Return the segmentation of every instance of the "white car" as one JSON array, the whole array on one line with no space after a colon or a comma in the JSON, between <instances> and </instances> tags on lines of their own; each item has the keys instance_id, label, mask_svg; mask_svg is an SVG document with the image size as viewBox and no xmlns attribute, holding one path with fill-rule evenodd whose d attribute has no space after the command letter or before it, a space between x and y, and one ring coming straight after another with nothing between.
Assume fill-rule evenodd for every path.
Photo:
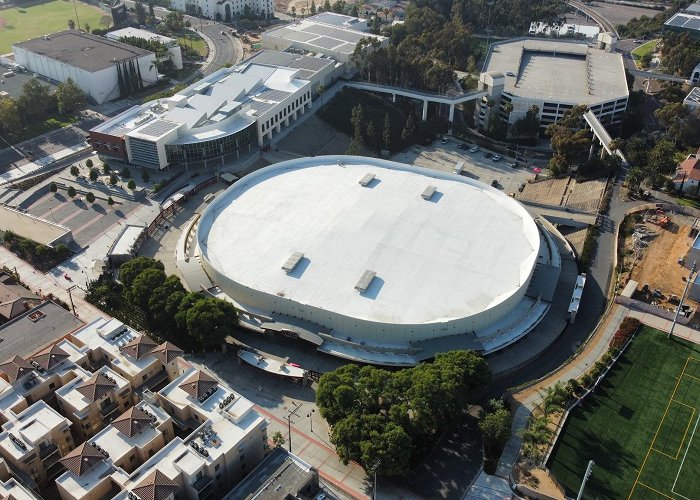
<instances>
[{"instance_id":1,"label":"white car","mask_svg":"<svg viewBox=\"0 0 700 500\"><path fill-rule=\"evenodd\" d=\"M507 73L506 71L506 76L510 77L514 77L517 75L513 72L509 71Z\"/></svg>"},{"instance_id":2,"label":"white car","mask_svg":"<svg viewBox=\"0 0 700 500\"><path fill-rule=\"evenodd\" d=\"M502 158L502 156L500 155L496 155L492 157L492 161L495 162L497 162L501 160Z\"/></svg>"},{"instance_id":3,"label":"white car","mask_svg":"<svg viewBox=\"0 0 700 500\"><path fill-rule=\"evenodd\" d=\"M441 140L442 145L443 144L447 144L448 140L448 139L443 137Z\"/></svg>"},{"instance_id":4,"label":"white car","mask_svg":"<svg viewBox=\"0 0 700 500\"><path fill-rule=\"evenodd\" d=\"M478 152L480 148L477 146L475 146L470 149L469 148L469 152L474 153Z\"/></svg>"}]
</instances>

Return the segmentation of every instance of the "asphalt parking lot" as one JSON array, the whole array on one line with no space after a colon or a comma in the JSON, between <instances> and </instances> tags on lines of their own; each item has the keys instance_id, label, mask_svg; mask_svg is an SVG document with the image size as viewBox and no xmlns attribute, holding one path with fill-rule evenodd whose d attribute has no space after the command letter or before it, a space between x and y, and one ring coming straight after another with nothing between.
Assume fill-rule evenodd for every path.
<instances>
[{"instance_id":1,"label":"asphalt parking lot","mask_svg":"<svg viewBox=\"0 0 700 500\"><path fill-rule=\"evenodd\" d=\"M394 156L394 160L432 169L452 172L458 162L463 161L464 165L463 175L490 185L496 180L495 187L507 194L518 192L519 186L535 177L534 172L519 161L520 165L517 169L510 166L515 160L505 157L495 162L483 155L489 151L481 149L475 153L471 153L467 150L457 149L460 142L450 139L446 144L442 144L438 141L427 147L412 147Z\"/></svg>"},{"instance_id":2,"label":"asphalt parking lot","mask_svg":"<svg viewBox=\"0 0 700 500\"><path fill-rule=\"evenodd\" d=\"M127 216L140 205L135 202L123 201L110 207L104 199L97 199L94 204L87 203L83 197L70 198L63 192L53 193L49 192L32 204L27 210L31 214L52 222L64 225L72 230L74 241L83 249L116 224L123 224ZM131 223L138 223L138 221L131 221Z\"/></svg>"}]
</instances>

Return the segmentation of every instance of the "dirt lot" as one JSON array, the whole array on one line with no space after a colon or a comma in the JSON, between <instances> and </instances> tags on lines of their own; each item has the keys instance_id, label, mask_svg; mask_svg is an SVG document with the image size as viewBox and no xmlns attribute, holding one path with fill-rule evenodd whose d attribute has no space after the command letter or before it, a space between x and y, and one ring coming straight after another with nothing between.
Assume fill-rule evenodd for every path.
<instances>
[{"instance_id":1,"label":"dirt lot","mask_svg":"<svg viewBox=\"0 0 700 500\"><path fill-rule=\"evenodd\" d=\"M634 298L648 302L656 302L659 306L673 310L678 302L678 298L682 295L685 284L684 278L688 277L689 271L678 263L679 258L684 258L693 239L688 236L693 219L686 217L674 215L667 229L662 228L655 224L647 222L638 221L635 227L643 232L645 227L648 235L643 241L648 242L648 246L637 246L635 251L634 236L628 237L626 241L625 269L629 270L632 265L630 277L628 271L622 275L624 285L629 278L639 283L639 289ZM643 294L640 289L647 283L650 291L658 289L662 293L662 297L653 297L651 293ZM698 304L687 299L687 303L697 310Z\"/></svg>"}]
</instances>

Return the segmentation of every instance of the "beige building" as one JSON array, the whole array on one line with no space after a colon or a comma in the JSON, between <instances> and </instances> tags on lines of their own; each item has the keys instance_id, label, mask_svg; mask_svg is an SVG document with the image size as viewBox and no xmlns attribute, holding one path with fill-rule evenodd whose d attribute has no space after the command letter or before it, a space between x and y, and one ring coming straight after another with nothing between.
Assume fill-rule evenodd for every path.
<instances>
[{"instance_id":1,"label":"beige building","mask_svg":"<svg viewBox=\"0 0 700 500\"><path fill-rule=\"evenodd\" d=\"M30 478L32 481L22 481L28 484L44 484L53 479L62 471L59 461L63 455L69 453L74 446L73 440L70 430L71 422L66 418L51 408L43 401L39 401L2 425L0 436L0 453L9 467L22 479Z\"/></svg>"},{"instance_id":2,"label":"beige building","mask_svg":"<svg viewBox=\"0 0 700 500\"><path fill-rule=\"evenodd\" d=\"M109 423L121 413L133 405L133 393L129 382L108 367L104 367L93 374L81 369L82 375L56 391L59 405L63 414L73 422L75 435L81 440L88 439L104 427L105 423Z\"/></svg>"}]
</instances>

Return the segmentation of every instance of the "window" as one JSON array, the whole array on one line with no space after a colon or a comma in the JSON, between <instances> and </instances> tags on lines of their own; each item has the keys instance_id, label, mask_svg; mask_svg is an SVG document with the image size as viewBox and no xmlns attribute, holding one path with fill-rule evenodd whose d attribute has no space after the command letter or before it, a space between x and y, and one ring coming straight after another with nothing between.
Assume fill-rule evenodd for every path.
<instances>
[{"instance_id":1,"label":"window","mask_svg":"<svg viewBox=\"0 0 700 500\"><path fill-rule=\"evenodd\" d=\"M144 380L145 382L148 377L148 374L144 374L142 378L143 382Z\"/></svg>"},{"instance_id":2,"label":"window","mask_svg":"<svg viewBox=\"0 0 700 500\"><path fill-rule=\"evenodd\" d=\"M220 464L216 464L214 470L217 471L220 469Z\"/></svg>"}]
</instances>

